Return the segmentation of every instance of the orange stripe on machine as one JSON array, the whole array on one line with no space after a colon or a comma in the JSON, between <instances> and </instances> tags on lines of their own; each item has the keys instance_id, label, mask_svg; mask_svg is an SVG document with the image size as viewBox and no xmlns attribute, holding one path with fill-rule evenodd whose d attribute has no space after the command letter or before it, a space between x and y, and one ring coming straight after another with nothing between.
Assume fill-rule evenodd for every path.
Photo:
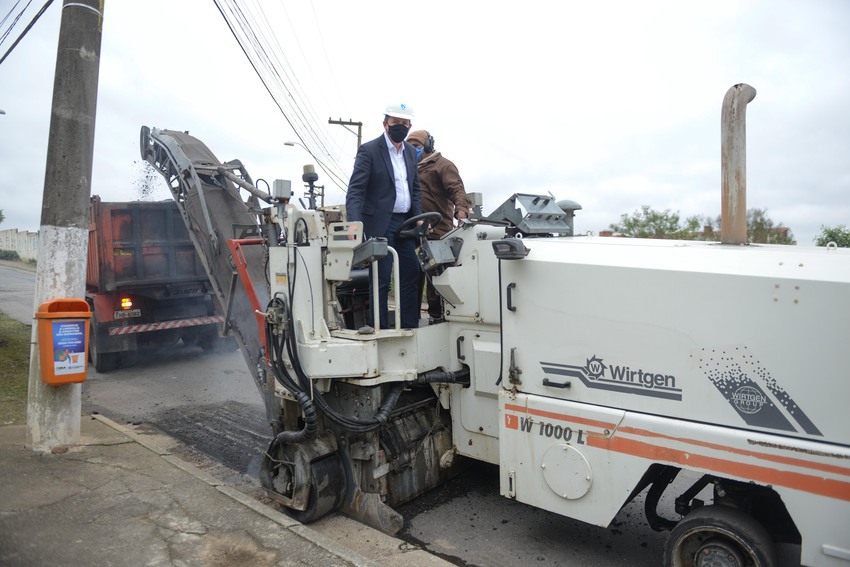
<instances>
[{"instance_id":1,"label":"orange stripe on machine","mask_svg":"<svg viewBox=\"0 0 850 567\"><path fill-rule=\"evenodd\" d=\"M769 484L781 486L850 502L850 482L804 473L779 470L761 465L744 463L654 444L648 442L617 436L610 436L588 431L582 444L601 449L657 461L681 464ZM778 463L850 477L850 468L761 452L749 451L693 439L674 437L633 427L622 427L618 429L616 424L554 412L534 409L505 403L504 410L592 427L619 433L665 440Z\"/></svg>"},{"instance_id":2,"label":"orange stripe on machine","mask_svg":"<svg viewBox=\"0 0 850 567\"><path fill-rule=\"evenodd\" d=\"M810 461L793 457L789 457L768 453L749 451L709 442L672 436L632 427L620 427L617 432L627 433L647 437L652 437L676 441L726 452L793 466L809 468L846 476L850 476L850 468Z\"/></svg>"},{"instance_id":3,"label":"orange stripe on machine","mask_svg":"<svg viewBox=\"0 0 850 567\"><path fill-rule=\"evenodd\" d=\"M778 470L759 465L748 464L650 444L640 441L618 437L609 438L595 437L588 437L586 443L590 446L658 461L677 463L748 479L771 485L777 485L850 502L850 483L843 481L802 473Z\"/></svg>"},{"instance_id":4,"label":"orange stripe on machine","mask_svg":"<svg viewBox=\"0 0 850 567\"><path fill-rule=\"evenodd\" d=\"M528 414L576 423L604 429L614 430L616 427L616 423L609 423L597 420L586 419L548 411L532 409L529 409L523 406L519 406L511 404L505 404L505 410Z\"/></svg>"}]
</instances>

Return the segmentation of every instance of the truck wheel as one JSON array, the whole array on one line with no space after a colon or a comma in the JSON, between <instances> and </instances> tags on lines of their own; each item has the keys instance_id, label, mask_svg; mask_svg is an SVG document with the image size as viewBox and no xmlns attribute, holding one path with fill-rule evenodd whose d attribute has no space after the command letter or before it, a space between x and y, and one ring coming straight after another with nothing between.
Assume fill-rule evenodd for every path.
<instances>
[{"instance_id":1,"label":"truck wheel","mask_svg":"<svg viewBox=\"0 0 850 567\"><path fill-rule=\"evenodd\" d=\"M714 505L698 508L689 514L674 527L668 537L665 549L663 566L668 567L776 567L778 564L774 542L765 528L748 514L728 506Z\"/></svg>"},{"instance_id":2,"label":"truck wheel","mask_svg":"<svg viewBox=\"0 0 850 567\"><path fill-rule=\"evenodd\" d=\"M216 348L218 344L219 338L217 333L207 333L198 337L198 343L203 351L210 351Z\"/></svg>"},{"instance_id":3,"label":"truck wheel","mask_svg":"<svg viewBox=\"0 0 850 567\"><path fill-rule=\"evenodd\" d=\"M221 337L216 333L204 336L199 339L199 344L204 351L211 351L230 352L236 349L238 346L234 337Z\"/></svg>"},{"instance_id":4,"label":"truck wheel","mask_svg":"<svg viewBox=\"0 0 850 567\"><path fill-rule=\"evenodd\" d=\"M97 337L100 326L96 322L92 322L90 327L89 348L89 360L94 366L97 372L100 373L115 369L120 361L120 353L103 353L98 350L98 342Z\"/></svg>"}]
</instances>

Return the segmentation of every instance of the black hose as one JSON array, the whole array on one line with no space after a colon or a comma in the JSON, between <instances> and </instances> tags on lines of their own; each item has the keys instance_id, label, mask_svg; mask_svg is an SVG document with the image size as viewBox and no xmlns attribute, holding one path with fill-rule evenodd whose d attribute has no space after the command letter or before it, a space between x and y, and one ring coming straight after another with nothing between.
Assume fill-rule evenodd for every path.
<instances>
[{"instance_id":1,"label":"black hose","mask_svg":"<svg viewBox=\"0 0 850 567\"><path fill-rule=\"evenodd\" d=\"M374 421L377 422L378 426L384 426L388 421L391 413L402 393L404 388L402 383L400 383L395 385L385 397L382 405L373 417Z\"/></svg>"},{"instance_id":2,"label":"black hose","mask_svg":"<svg viewBox=\"0 0 850 567\"><path fill-rule=\"evenodd\" d=\"M416 384L447 383L469 384L469 377L470 373L468 367L465 367L457 371L431 371L420 374L414 382Z\"/></svg>"},{"instance_id":3,"label":"black hose","mask_svg":"<svg viewBox=\"0 0 850 567\"><path fill-rule=\"evenodd\" d=\"M276 380L293 395L301 410L304 426L298 431L285 430L278 433L274 442L297 444L307 442L315 439L318 429L318 414L312 400L305 392L299 389L286 370L285 366L282 362L282 345L275 337L271 330L272 324L267 321L266 328L266 336L269 347L271 367ZM285 310L285 303L277 297L270 302L270 306L277 302Z\"/></svg>"},{"instance_id":4,"label":"black hose","mask_svg":"<svg viewBox=\"0 0 850 567\"><path fill-rule=\"evenodd\" d=\"M362 420L345 416L339 413L331 407L321 394L317 393L313 400L327 418L335 424L349 431L357 433L367 433L375 430L386 424L390 414L394 408L404 389L404 382L395 384L384 398L382 405L371 419ZM310 380L303 371L297 352L297 348L293 343L295 339L294 334L294 328L292 328L287 339L287 350L294 370L304 388L309 388Z\"/></svg>"},{"instance_id":5,"label":"black hose","mask_svg":"<svg viewBox=\"0 0 850 567\"><path fill-rule=\"evenodd\" d=\"M345 416L332 409L321 394L317 394L314 399L316 403L328 419L337 425L353 432L366 433L373 431L385 425L389 418L389 415L394 408L404 388L404 383L397 383L385 397L381 407L371 419L361 420ZM290 318L290 332L286 342L290 360L303 388L308 389L311 381L304 372L298 356L294 333L294 323Z\"/></svg>"},{"instance_id":6,"label":"black hose","mask_svg":"<svg viewBox=\"0 0 850 567\"><path fill-rule=\"evenodd\" d=\"M326 417L335 424L349 431L357 433L367 433L375 430L385 425L404 388L404 383L397 383L384 398L382 405L372 419L362 420L345 416L334 410L328 403L321 394L317 393L313 398L316 404ZM303 370L298 353L295 330L294 317L290 316L288 320L288 332L285 340L289 359L300 383L302 391L312 391L312 381ZM294 301L294 292L297 279L297 268L298 264L296 260L292 275L289 279L289 300ZM284 298L279 300L284 302Z\"/></svg>"},{"instance_id":7,"label":"black hose","mask_svg":"<svg viewBox=\"0 0 850 567\"><path fill-rule=\"evenodd\" d=\"M286 430L282 431L276 436L275 440L282 444L298 444L310 441L316 438L318 427L318 414L312 401L306 393L300 391L293 394L301 408L304 425L302 429L297 431L292 431Z\"/></svg>"},{"instance_id":8,"label":"black hose","mask_svg":"<svg viewBox=\"0 0 850 567\"><path fill-rule=\"evenodd\" d=\"M333 409L320 393L312 391L312 382L303 370L297 351L294 323L292 316L287 316L288 323L283 342L272 331L272 324L267 322L265 331L270 355L270 364L274 378L294 397L301 407L305 425L300 431L282 431L277 435L281 442L299 443L311 440L315 437L318 425L318 415L317 408L333 423L349 431L357 433L367 433L384 426L387 422L404 389L404 383L397 383L386 395L382 404L372 419L360 420L342 415ZM269 307L287 311L288 307L284 297L276 295L269 303ZM284 345L297 378L292 377L286 367L283 357Z\"/></svg>"}]
</instances>

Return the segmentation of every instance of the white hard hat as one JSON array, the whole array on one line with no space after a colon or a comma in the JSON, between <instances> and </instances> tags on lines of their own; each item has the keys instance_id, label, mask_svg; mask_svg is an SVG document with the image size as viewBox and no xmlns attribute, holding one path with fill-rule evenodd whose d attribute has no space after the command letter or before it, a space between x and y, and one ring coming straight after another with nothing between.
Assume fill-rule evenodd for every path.
<instances>
[{"instance_id":1,"label":"white hard hat","mask_svg":"<svg viewBox=\"0 0 850 567\"><path fill-rule=\"evenodd\" d=\"M384 114L387 116L411 120L414 115L413 109L408 105L404 103L397 104L391 104L387 106Z\"/></svg>"}]
</instances>

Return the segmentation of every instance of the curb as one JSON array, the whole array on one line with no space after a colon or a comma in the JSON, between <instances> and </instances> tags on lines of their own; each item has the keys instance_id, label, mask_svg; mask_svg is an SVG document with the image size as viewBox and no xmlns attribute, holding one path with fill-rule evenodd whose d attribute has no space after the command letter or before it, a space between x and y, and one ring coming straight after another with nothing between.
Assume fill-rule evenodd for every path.
<instances>
[{"instance_id":1,"label":"curb","mask_svg":"<svg viewBox=\"0 0 850 567\"><path fill-rule=\"evenodd\" d=\"M218 491L299 536L312 542L334 555L355 565L366 567L380 567L380 564L341 545L329 538L272 508L226 485L216 478L195 466L172 454L173 443L170 438L162 434L150 435L141 435L131 428L118 423L100 414L92 414L90 417L125 435L135 442L161 457L174 466L213 487Z\"/></svg>"},{"instance_id":2,"label":"curb","mask_svg":"<svg viewBox=\"0 0 850 567\"><path fill-rule=\"evenodd\" d=\"M0 260L0 265L13 269L24 272L36 272L36 265L25 262L14 261L6 260Z\"/></svg>"}]
</instances>

